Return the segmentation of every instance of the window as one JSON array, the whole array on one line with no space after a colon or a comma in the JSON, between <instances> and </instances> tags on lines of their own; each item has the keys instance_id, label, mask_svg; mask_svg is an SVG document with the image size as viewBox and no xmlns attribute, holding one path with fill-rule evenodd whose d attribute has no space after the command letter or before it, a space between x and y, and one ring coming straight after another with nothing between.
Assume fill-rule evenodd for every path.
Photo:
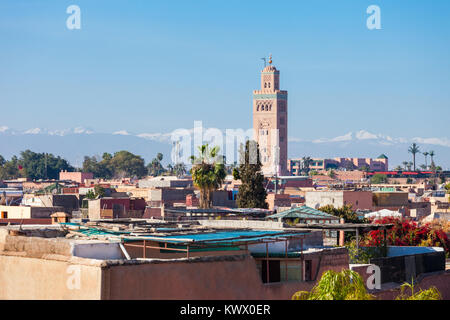
<instances>
[{"instance_id":1,"label":"window","mask_svg":"<svg viewBox=\"0 0 450 320\"><path fill-rule=\"evenodd\" d=\"M285 124L285 120L284 117L281 117L280 120L280 124L284 125Z\"/></svg>"},{"instance_id":2,"label":"window","mask_svg":"<svg viewBox=\"0 0 450 320\"><path fill-rule=\"evenodd\" d=\"M267 83L264 83L264 88L267 88Z\"/></svg>"},{"instance_id":3,"label":"window","mask_svg":"<svg viewBox=\"0 0 450 320\"><path fill-rule=\"evenodd\" d=\"M311 281L312 279L312 261L310 260L306 260L304 261L305 265L304 270L305 270L304 279L306 281Z\"/></svg>"},{"instance_id":4,"label":"window","mask_svg":"<svg viewBox=\"0 0 450 320\"><path fill-rule=\"evenodd\" d=\"M280 260L261 260L261 274L263 283L272 282L279 282L281 281L280 272Z\"/></svg>"}]
</instances>

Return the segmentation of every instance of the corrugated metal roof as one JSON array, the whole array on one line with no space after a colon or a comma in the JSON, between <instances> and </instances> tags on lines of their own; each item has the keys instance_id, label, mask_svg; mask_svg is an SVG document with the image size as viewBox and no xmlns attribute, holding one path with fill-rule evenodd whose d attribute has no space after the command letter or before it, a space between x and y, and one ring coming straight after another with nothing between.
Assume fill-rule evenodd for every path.
<instances>
[{"instance_id":1,"label":"corrugated metal roof","mask_svg":"<svg viewBox=\"0 0 450 320\"><path fill-rule=\"evenodd\" d=\"M332 219L339 220L339 218L316 209L306 206L301 206L303 207L292 208L288 210L266 217L270 219L283 218L289 218L294 219L298 218L303 219Z\"/></svg>"}]
</instances>

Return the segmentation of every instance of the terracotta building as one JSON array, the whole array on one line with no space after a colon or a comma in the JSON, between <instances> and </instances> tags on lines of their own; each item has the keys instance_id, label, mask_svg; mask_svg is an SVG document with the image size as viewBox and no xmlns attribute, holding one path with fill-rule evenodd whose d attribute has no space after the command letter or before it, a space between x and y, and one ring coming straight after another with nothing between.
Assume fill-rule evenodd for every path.
<instances>
[{"instance_id":1,"label":"terracotta building","mask_svg":"<svg viewBox=\"0 0 450 320\"><path fill-rule=\"evenodd\" d=\"M93 173L77 172L73 172L61 171L59 174L59 180L68 180L76 182L82 184L88 179L93 179Z\"/></svg>"},{"instance_id":2,"label":"terracotta building","mask_svg":"<svg viewBox=\"0 0 450 320\"><path fill-rule=\"evenodd\" d=\"M366 169L370 171L382 172L390 170L389 169L388 157L382 153L377 159L369 158L335 158L331 159L317 158L312 158L308 168L311 170L320 171L324 170L335 169L358 170ZM287 163L288 168L289 172L293 175L303 175L302 169L304 165L302 159L289 159Z\"/></svg>"}]
</instances>

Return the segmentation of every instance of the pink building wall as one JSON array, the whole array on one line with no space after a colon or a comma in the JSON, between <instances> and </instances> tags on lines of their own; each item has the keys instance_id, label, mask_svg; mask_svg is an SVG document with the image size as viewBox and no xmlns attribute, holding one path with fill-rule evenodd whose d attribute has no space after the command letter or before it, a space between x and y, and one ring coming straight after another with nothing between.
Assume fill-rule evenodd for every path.
<instances>
[{"instance_id":1,"label":"pink building wall","mask_svg":"<svg viewBox=\"0 0 450 320\"><path fill-rule=\"evenodd\" d=\"M313 161L322 161L322 165L315 166L311 166L311 169L318 170L325 170L328 165L336 165L338 168L341 167L345 168L347 164L353 164L357 169L361 169L366 166L372 171L388 171L388 158L379 158L375 159L369 158L340 158L328 159L314 158Z\"/></svg>"},{"instance_id":2,"label":"pink building wall","mask_svg":"<svg viewBox=\"0 0 450 320\"><path fill-rule=\"evenodd\" d=\"M59 174L59 180L69 180L82 184L84 183L86 179L93 179L93 173L77 172L73 172L61 171Z\"/></svg>"},{"instance_id":3,"label":"pink building wall","mask_svg":"<svg viewBox=\"0 0 450 320\"><path fill-rule=\"evenodd\" d=\"M370 191L343 191L344 203L344 205L351 205L354 210L360 209L361 210L372 210L373 204L373 199L372 192Z\"/></svg>"}]
</instances>

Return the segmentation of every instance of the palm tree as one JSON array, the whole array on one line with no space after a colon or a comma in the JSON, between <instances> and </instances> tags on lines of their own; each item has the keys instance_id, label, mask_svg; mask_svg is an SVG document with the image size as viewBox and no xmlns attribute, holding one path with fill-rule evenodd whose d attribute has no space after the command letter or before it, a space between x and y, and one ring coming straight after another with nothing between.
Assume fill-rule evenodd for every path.
<instances>
[{"instance_id":1,"label":"palm tree","mask_svg":"<svg viewBox=\"0 0 450 320\"><path fill-rule=\"evenodd\" d=\"M425 157L425 167L427 168L428 167L427 162L427 158L429 154L429 152L423 152L423 154Z\"/></svg>"},{"instance_id":2,"label":"palm tree","mask_svg":"<svg viewBox=\"0 0 450 320\"><path fill-rule=\"evenodd\" d=\"M303 171L304 175L308 175L310 170L310 166L312 162L312 159L309 157L303 157L302 160L303 167Z\"/></svg>"},{"instance_id":3,"label":"palm tree","mask_svg":"<svg viewBox=\"0 0 450 320\"><path fill-rule=\"evenodd\" d=\"M162 166L161 162L163 158L163 154L161 153L157 153L156 157L152 160L152 162L147 165L148 173L153 176L159 176L163 174L167 170Z\"/></svg>"},{"instance_id":4,"label":"palm tree","mask_svg":"<svg viewBox=\"0 0 450 320\"><path fill-rule=\"evenodd\" d=\"M219 147L209 148L208 144L199 147L199 157L191 156L191 160L193 164L191 171L194 185L200 189L200 208L207 209L212 207L212 202L211 195L213 191L218 189L222 184L226 176L226 171L222 156L219 156Z\"/></svg>"},{"instance_id":5,"label":"palm tree","mask_svg":"<svg viewBox=\"0 0 450 320\"><path fill-rule=\"evenodd\" d=\"M414 171L416 171L416 154L420 152L419 147L416 143L414 143L409 147L408 152L411 153L413 156L413 163Z\"/></svg>"},{"instance_id":6,"label":"palm tree","mask_svg":"<svg viewBox=\"0 0 450 320\"><path fill-rule=\"evenodd\" d=\"M174 169L172 165L170 164L168 164L167 167L167 172L166 170L165 174L171 176L174 174Z\"/></svg>"},{"instance_id":7,"label":"palm tree","mask_svg":"<svg viewBox=\"0 0 450 320\"><path fill-rule=\"evenodd\" d=\"M413 163L412 162L408 162L407 167L408 171L411 171L411 169L413 165Z\"/></svg>"},{"instance_id":8,"label":"palm tree","mask_svg":"<svg viewBox=\"0 0 450 320\"><path fill-rule=\"evenodd\" d=\"M175 164L173 168L174 173L178 176L176 177L180 177L186 174L187 170L185 164L181 162L176 164Z\"/></svg>"},{"instance_id":9,"label":"palm tree","mask_svg":"<svg viewBox=\"0 0 450 320\"><path fill-rule=\"evenodd\" d=\"M402 171L403 169L400 165L396 167L393 169L396 171Z\"/></svg>"},{"instance_id":10,"label":"palm tree","mask_svg":"<svg viewBox=\"0 0 450 320\"><path fill-rule=\"evenodd\" d=\"M402 163L404 167L405 170L407 170L407 167L409 163L407 161L403 161Z\"/></svg>"},{"instance_id":11,"label":"palm tree","mask_svg":"<svg viewBox=\"0 0 450 320\"><path fill-rule=\"evenodd\" d=\"M335 171L333 169L329 169L327 175L331 178L335 178Z\"/></svg>"},{"instance_id":12,"label":"palm tree","mask_svg":"<svg viewBox=\"0 0 450 320\"><path fill-rule=\"evenodd\" d=\"M432 149L429 153L431 160L431 164L434 164L434 159L435 153Z\"/></svg>"}]
</instances>

